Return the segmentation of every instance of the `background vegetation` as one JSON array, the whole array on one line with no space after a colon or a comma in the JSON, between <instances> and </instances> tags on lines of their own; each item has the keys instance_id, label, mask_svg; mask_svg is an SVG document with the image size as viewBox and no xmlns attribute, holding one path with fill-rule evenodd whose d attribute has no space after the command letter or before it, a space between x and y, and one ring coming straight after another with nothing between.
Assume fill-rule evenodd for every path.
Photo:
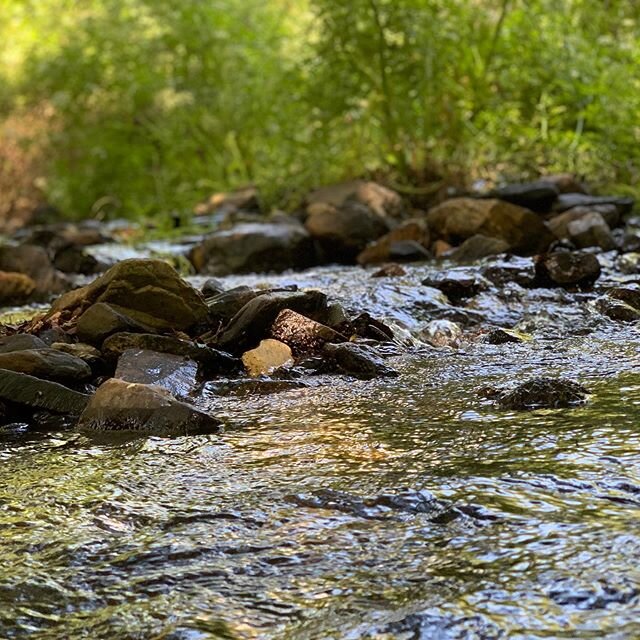
<instances>
[{"instance_id":1,"label":"background vegetation","mask_svg":"<svg viewBox=\"0 0 640 640\"><path fill-rule=\"evenodd\" d=\"M398 186L422 186L437 173L475 177L529 177L545 171L574 171L603 186L626 190L637 188L640 165L640 3L621 0L199 0L0 0L0 120L4 139L0 154L0 182L36 181L48 200L72 217L104 212L133 216L188 209L212 191L257 182L268 204L288 205L309 186L347 176L377 172Z\"/></svg>"}]
</instances>

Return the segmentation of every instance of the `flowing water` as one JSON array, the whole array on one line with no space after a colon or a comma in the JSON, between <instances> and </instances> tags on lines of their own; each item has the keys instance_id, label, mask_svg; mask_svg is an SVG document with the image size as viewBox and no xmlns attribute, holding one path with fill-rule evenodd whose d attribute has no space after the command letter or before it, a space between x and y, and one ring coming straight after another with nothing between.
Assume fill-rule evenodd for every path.
<instances>
[{"instance_id":1,"label":"flowing water","mask_svg":"<svg viewBox=\"0 0 640 640\"><path fill-rule=\"evenodd\" d=\"M492 323L529 329L535 339L530 344L493 346L471 342L458 349L428 347L416 339L420 326L442 310L441 295L418 284L429 268L419 266L403 278L373 280L357 269L326 269L275 277L233 277L224 284L297 284L321 288L353 310L366 309L394 324L400 343L387 347L389 363L400 371L401 377L364 382L341 377L319 377L267 385L207 383L196 402L226 419L226 432L217 436L98 444L62 427L59 432L35 433L16 423L0 433L0 638L173 639L264 639L640 638L640 348L638 327L608 322L591 310L587 298L558 292L509 289L501 294L482 294L471 305ZM507 412L496 409L478 390L543 374L568 375L582 382L592 394L588 405L574 409Z\"/></svg>"}]
</instances>

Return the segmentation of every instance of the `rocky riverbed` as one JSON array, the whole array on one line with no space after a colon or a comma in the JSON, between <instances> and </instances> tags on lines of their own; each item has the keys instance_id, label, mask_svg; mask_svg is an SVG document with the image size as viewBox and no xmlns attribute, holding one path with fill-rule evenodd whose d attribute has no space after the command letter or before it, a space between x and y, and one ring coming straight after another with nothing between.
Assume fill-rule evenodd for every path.
<instances>
[{"instance_id":1,"label":"rocky riverbed","mask_svg":"<svg viewBox=\"0 0 640 640\"><path fill-rule=\"evenodd\" d=\"M635 562L640 465L636 428L640 410L640 295L639 238L628 199L565 193L552 182L509 188L482 198L452 198L419 215L394 194L371 186L328 203L326 193L311 197L303 220L235 221L252 214L250 201L202 206L201 215L212 217L224 204L231 226L206 238L188 236L173 244L124 246L116 226L63 224L24 230L0 255L9 302L41 302L42 311L22 322L13 312L0 340L0 519L6 540L0 550L0 629L3 637L42 637L179 638L425 638L637 637L640 606ZM268 239L293 230L307 242L301 262ZM227 235L240 243L238 253L222 248ZM185 260L202 273L179 276ZM65 274L61 254L76 260ZM243 273L263 268L283 274ZM263 247L249 259L251 244Z\"/></svg>"}]
</instances>

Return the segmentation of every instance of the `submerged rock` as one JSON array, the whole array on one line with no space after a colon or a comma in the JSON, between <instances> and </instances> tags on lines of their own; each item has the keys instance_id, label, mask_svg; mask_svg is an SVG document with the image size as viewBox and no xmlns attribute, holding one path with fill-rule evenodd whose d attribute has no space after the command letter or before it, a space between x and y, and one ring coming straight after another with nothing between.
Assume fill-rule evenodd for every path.
<instances>
[{"instance_id":1,"label":"submerged rock","mask_svg":"<svg viewBox=\"0 0 640 640\"><path fill-rule=\"evenodd\" d=\"M173 395L179 397L186 397L196 389L198 369L197 363L187 357L141 349L126 349L119 358L114 377L118 379L131 382L156 385L169 391Z\"/></svg>"},{"instance_id":2,"label":"submerged rock","mask_svg":"<svg viewBox=\"0 0 640 640\"><path fill-rule=\"evenodd\" d=\"M551 232L547 229L540 217L531 211L503 201L493 199L479 200L471 198L454 198L443 203L430 210L427 215L428 226L436 236L453 244L457 244L478 234L505 241L513 252L525 255L531 255L546 249L553 239Z\"/></svg>"},{"instance_id":3,"label":"submerged rock","mask_svg":"<svg viewBox=\"0 0 640 640\"><path fill-rule=\"evenodd\" d=\"M623 322L633 322L640 321L640 310L622 300L605 295L596 299L594 305L597 311L613 320Z\"/></svg>"},{"instance_id":4,"label":"submerged rock","mask_svg":"<svg viewBox=\"0 0 640 640\"><path fill-rule=\"evenodd\" d=\"M264 222L265 223L244 223L227 230L218 231L208 237L192 250L190 257L198 273L203 273L220 276L236 273L269 272L278 272L290 269L301 269L309 267L316 263L315 249L310 235L301 224Z\"/></svg>"},{"instance_id":5,"label":"submerged rock","mask_svg":"<svg viewBox=\"0 0 640 640\"><path fill-rule=\"evenodd\" d=\"M531 336L518 331L501 328L497 328L492 330L486 335L485 339L488 344L499 345L510 343L523 343L531 341Z\"/></svg>"},{"instance_id":6,"label":"submerged rock","mask_svg":"<svg viewBox=\"0 0 640 640\"><path fill-rule=\"evenodd\" d=\"M292 365L293 361L292 351L290 347L282 342L272 339L266 339L261 341L256 348L244 353L241 360L250 376L255 377L263 375L268 375L280 368Z\"/></svg>"},{"instance_id":7,"label":"submerged rock","mask_svg":"<svg viewBox=\"0 0 640 640\"><path fill-rule=\"evenodd\" d=\"M76 429L85 432L133 434L143 436L172 437L190 435L216 433L220 430L221 422L212 416L176 399L165 389L151 385L127 382L114 378L107 381L100 386L81 415Z\"/></svg>"},{"instance_id":8,"label":"submerged rock","mask_svg":"<svg viewBox=\"0 0 640 640\"><path fill-rule=\"evenodd\" d=\"M596 256L590 253L580 252L570 252L562 251L538 256L535 262L536 281L539 286L547 287L552 286L589 288L601 275L601 266Z\"/></svg>"},{"instance_id":9,"label":"submerged rock","mask_svg":"<svg viewBox=\"0 0 640 640\"><path fill-rule=\"evenodd\" d=\"M496 397L496 402L501 408L517 410L526 410L542 408L564 408L583 404L587 401L588 392L583 386L570 380L561 378L545 378L541 377L529 380L512 389L505 390L498 393Z\"/></svg>"},{"instance_id":10,"label":"submerged rock","mask_svg":"<svg viewBox=\"0 0 640 640\"><path fill-rule=\"evenodd\" d=\"M337 344L326 344L323 349L323 355L334 365L338 372L365 380L381 377L398 377L398 372L386 365L383 361L371 348L349 342Z\"/></svg>"},{"instance_id":11,"label":"submerged rock","mask_svg":"<svg viewBox=\"0 0 640 640\"><path fill-rule=\"evenodd\" d=\"M443 347L452 347L456 348L460 346L463 333L462 329L459 324L448 320L434 320L428 323L419 333L420 338L432 346L440 348Z\"/></svg>"},{"instance_id":12,"label":"submerged rock","mask_svg":"<svg viewBox=\"0 0 640 640\"><path fill-rule=\"evenodd\" d=\"M469 268L454 268L431 275L422 281L422 284L439 290L446 295L453 304L457 304L463 300L473 297L489 288L490 283L477 273L477 270Z\"/></svg>"},{"instance_id":13,"label":"submerged rock","mask_svg":"<svg viewBox=\"0 0 640 640\"><path fill-rule=\"evenodd\" d=\"M0 400L36 409L43 409L55 413L63 414L78 415L82 412L89 400L90 396L72 390L58 383L44 380L22 373L4 369L0 369Z\"/></svg>"},{"instance_id":14,"label":"submerged rock","mask_svg":"<svg viewBox=\"0 0 640 640\"><path fill-rule=\"evenodd\" d=\"M52 348L37 348L0 353L0 369L8 370L27 374L39 378L62 382L79 382L89 379L92 373L90 367L81 359L71 355Z\"/></svg>"},{"instance_id":15,"label":"submerged rock","mask_svg":"<svg viewBox=\"0 0 640 640\"><path fill-rule=\"evenodd\" d=\"M288 345L295 356L317 351L328 342L342 342L348 339L333 329L304 316L289 309L285 309L279 313L271 328L270 334L272 338Z\"/></svg>"}]
</instances>

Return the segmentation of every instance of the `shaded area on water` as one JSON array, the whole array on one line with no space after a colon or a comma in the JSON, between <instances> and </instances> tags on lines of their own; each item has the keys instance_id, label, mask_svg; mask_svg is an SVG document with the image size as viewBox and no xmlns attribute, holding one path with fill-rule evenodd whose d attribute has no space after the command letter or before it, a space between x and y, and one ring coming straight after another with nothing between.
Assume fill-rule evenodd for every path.
<instances>
[{"instance_id":1,"label":"shaded area on water","mask_svg":"<svg viewBox=\"0 0 640 640\"><path fill-rule=\"evenodd\" d=\"M322 377L307 380L308 387L267 395L219 395L214 384L206 386L198 402L229 421L223 436L101 445L63 431L53 434L24 434L18 425L0 437L0 625L1 637L180 638L634 638L640 636L640 523L640 359L637 327L606 322L591 311L586 300L563 293L519 291L511 303L484 298L489 321L499 323L532 322L534 342L530 345L467 344L459 350L432 350L415 339L416 331L440 301L436 291L416 286L426 269L416 268L405 279L374 282L359 270L322 270L274 278L228 278L225 284L294 282L323 289L355 309L365 308L404 329L414 345L389 360L402 373L398 379L368 382ZM513 413L498 411L477 393L486 384L516 381L532 374L569 375L580 379L593 394L590 404L577 409ZM391 506L375 496L415 496L419 490L442 501L451 518ZM370 498L368 511L348 507Z\"/></svg>"}]
</instances>

